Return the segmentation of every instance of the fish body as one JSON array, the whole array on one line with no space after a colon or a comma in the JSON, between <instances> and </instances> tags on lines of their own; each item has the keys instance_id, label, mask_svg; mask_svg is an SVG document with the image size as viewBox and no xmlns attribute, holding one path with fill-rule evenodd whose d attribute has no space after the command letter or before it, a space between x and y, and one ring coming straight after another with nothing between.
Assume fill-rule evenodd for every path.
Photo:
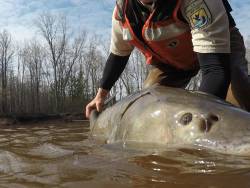
<instances>
[{"instance_id":1,"label":"fish body","mask_svg":"<svg viewBox=\"0 0 250 188\"><path fill-rule=\"evenodd\" d=\"M133 143L153 145L164 147L173 147L196 146L203 147L215 150L219 152L246 155L250 155L250 113L247 112L211 95L197 92L193 92L182 89L156 85L129 96L120 101L114 105L106 109L102 113L92 112L90 120L90 127L92 136L107 143L115 143L119 142L126 143Z\"/></svg>"}]
</instances>

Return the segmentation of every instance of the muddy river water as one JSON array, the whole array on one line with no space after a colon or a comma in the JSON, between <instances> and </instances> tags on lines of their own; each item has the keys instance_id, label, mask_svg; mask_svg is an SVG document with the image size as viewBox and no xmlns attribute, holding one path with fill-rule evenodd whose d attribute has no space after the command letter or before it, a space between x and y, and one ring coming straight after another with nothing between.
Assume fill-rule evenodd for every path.
<instances>
[{"instance_id":1,"label":"muddy river water","mask_svg":"<svg viewBox=\"0 0 250 188\"><path fill-rule=\"evenodd\" d=\"M225 155L199 149L167 149L164 151L151 150L139 151L132 149L125 148L121 145L100 145L88 137L89 133L88 123L70 123L58 125L50 124L44 124L26 125L10 127L1 127L0 132L0 187L24 188L55 187L89 188L107 187L111 188L116 187L141 187L145 188L152 187L179 188L232 188L237 187L246 188L250 188L250 157L245 157Z\"/></svg>"}]
</instances>

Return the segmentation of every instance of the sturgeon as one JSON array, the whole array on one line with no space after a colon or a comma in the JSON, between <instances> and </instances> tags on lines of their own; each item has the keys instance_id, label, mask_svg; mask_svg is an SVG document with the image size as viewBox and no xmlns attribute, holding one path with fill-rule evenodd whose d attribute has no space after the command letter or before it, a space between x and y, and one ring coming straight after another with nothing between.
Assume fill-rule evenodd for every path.
<instances>
[{"instance_id":1,"label":"sturgeon","mask_svg":"<svg viewBox=\"0 0 250 188\"><path fill-rule=\"evenodd\" d=\"M197 146L211 149L223 153L245 155L250 155L250 113L232 105L212 95L184 90L184 89L156 85L140 91L125 98L100 113L94 111L91 113L90 122L91 136L106 143L135 143L148 145L152 144L155 146L172 147Z\"/></svg>"}]
</instances>

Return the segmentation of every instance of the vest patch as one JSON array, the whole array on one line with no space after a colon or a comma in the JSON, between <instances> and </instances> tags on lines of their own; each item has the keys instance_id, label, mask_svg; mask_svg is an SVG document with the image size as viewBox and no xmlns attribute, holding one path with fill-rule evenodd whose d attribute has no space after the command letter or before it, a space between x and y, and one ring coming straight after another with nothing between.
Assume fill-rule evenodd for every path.
<instances>
[{"instance_id":1,"label":"vest patch","mask_svg":"<svg viewBox=\"0 0 250 188\"><path fill-rule=\"evenodd\" d=\"M211 24L212 20L212 15L207 5L204 0L194 0L189 3L189 4L185 9L186 14L188 18L190 21L191 27L194 29L201 29Z\"/></svg>"}]
</instances>

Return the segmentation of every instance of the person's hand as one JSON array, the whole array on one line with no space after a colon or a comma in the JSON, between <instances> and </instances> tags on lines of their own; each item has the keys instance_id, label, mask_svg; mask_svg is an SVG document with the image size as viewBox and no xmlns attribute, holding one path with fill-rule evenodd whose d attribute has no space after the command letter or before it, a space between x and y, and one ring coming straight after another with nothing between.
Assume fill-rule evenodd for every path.
<instances>
[{"instance_id":1,"label":"person's hand","mask_svg":"<svg viewBox=\"0 0 250 188\"><path fill-rule=\"evenodd\" d=\"M96 109L99 113L101 111L104 103L105 99L109 92L107 90L100 88L99 88L95 98L86 106L86 114L85 114L87 118L89 118L92 110Z\"/></svg>"}]
</instances>

